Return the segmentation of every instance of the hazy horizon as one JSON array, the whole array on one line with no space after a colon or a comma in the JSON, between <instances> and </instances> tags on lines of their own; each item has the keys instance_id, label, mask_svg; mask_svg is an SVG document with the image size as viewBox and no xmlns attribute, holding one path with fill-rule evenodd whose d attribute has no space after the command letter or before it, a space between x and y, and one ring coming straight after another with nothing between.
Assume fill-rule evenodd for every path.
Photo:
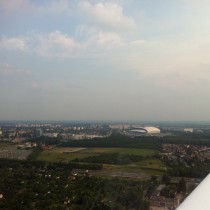
<instances>
[{"instance_id":1,"label":"hazy horizon","mask_svg":"<svg viewBox=\"0 0 210 210\"><path fill-rule=\"evenodd\" d=\"M193 0L179 0L175 1L159 0L142 1L126 0L52 0L41 1L25 0L15 0L11 1L0 1L0 97L0 120L19 120L74 121L163 121L184 121L210 121L210 58L210 2L206 0L199 1Z\"/></svg>"}]
</instances>

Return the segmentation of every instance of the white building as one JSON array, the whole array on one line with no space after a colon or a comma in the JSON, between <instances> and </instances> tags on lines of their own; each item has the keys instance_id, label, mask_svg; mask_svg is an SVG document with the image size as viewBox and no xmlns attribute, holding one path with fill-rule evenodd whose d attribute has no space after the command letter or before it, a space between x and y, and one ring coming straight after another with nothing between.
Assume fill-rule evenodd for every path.
<instances>
[{"instance_id":1,"label":"white building","mask_svg":"<svg viewBox=\"0 0 210 210\"><path fill-rule=\"evenodd\" d=\"M148 133L152 134L156 134L160 133L160 129L156 127L148 126L149 127L144 127L144 128L147 132Z\"/></svg>"},{"instance_id":2,"label":"white building","mask_svg":"<svg viewBox=\"0 0 210 210\"><path fill-rule=\"evenodd\" d=\"M136 133L136 135L139 134L158 134L160 133L160 129L156 127L150 126L143 127L137 126L133 126L134 129L130 130L130 133L135 135Z\"/></svg>"},{"instance_id":3,"label":"white building","mask_svg":"<svg viewBox=\"0 0 210 210\"><path fill-rule=\"evenodd\" d=\"M190 133L194 132L194 129L192 128L184 128L184 132L186 132Z\"/></svg>"},{"instance_id":4,"label":"white building","mask_svg":"<svg viewBox=\"0 0 210 210\"><path fill-rule=\"evenodd\" d=\"M53 137L51 138L56 137L57 137L59 133L54 133L56 132L52 133L43 133L43 136L48 137Z\"/></svg>"}]
</instances>

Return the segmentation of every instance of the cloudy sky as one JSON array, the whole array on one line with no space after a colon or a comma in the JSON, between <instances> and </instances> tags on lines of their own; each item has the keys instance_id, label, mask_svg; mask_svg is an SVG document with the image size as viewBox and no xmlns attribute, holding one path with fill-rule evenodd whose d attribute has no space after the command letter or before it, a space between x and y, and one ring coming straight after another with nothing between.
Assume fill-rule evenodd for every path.
<instances>
[{"instance_id":1,"label":"cloudy sky","mask_svg":"<svg viewBox=\"0 0 210 210\"><path fill-rule=\"evenodd\" d=\"M155 121L210 120L210 0L204 0L76 0L0 0L0 120L124 120Z\"/></svg>"}]
</instances>

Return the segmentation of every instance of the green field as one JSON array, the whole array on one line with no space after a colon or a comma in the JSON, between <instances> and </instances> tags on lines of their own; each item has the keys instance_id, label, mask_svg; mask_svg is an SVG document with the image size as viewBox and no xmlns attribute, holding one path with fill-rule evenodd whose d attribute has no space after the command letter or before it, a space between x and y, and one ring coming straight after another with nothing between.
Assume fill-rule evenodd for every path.
<instances>
[{"instance_id":1,"label":"green field","mask_svg":"<svg viewBox=\"0 0 210 210\"><path fill-rule=\"evenodd\" d=\"M103 166L103 170L109 172L122 172L139 173L145 173L149 174L158 175L162 174L167 171L166 170L165 165L161 162L163 161L153 158L149 158L132 164L126 165L112 165L104 164Z\"/></svg>"},{"instance_id":2,"label":"green field","mask_svg":"<svg viewBox=\"0 0 210 210\"><path fill-rule=\"evenodd\" d=\"M91 153L91 155L95 155L95 153L112 153L125 154L138 155L145 156L149 156L153 155L159 151L155 150L149 149L144 149L128 148L87 148L86 150L82 150L81 153Z\"/></svg>"},{"instance_id":3,"label":"green field","mask_svg":"<svg viewBox=\"0 0 210 210\"><path fill-rule=\"evenodd\" d=\"M137 155L146 156L150 156L158 152L157 150L147 149L118 148L83 148L63 147L65 148L59 147L54 147L49 150L43 151L39 156L37 159L49 162L66 162L72 160L76 158L83 158L85 157L98 155L104 153L111 153L126 154Z\"/></svg>"},{"instance_id":4,"label":"green field","mask_svg":"<svg viewBox=\"0 0 210 210\"><path fill-rule=\"evenodd\" d=\"M51 149L43 151L37 158L37 160L41 160L49 162L67 162L75 159L76 158L80 159L91 156L95 156L99 155L103 153L116 153L121 154L138 155L143 156L146 158L144 160L136 162L131 164L125 165L114 165L104 164L103 167L103 171L121 172L125 172L155 174L161 174L165 171L165 167L161 160L155 158L151 156L158 153L158 151L157 150L147 149L125 148L83 148L67 147L61 148L63 147L52 147Z\"/></svg>"}]
</instances>

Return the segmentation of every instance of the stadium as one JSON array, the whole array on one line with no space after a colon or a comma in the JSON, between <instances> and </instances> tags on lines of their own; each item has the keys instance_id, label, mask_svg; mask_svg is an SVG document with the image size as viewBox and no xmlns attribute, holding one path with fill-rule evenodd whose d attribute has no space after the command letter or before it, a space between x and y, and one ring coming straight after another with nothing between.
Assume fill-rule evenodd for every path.
<instances>
[{"instance_id":1,"label":"stadium","mask_svg":"<svg viewBox=\"0 0 210 210\"><path fill-rule=\"evenodd\" d=\"M129 134L137 135L148 134L155 135L153 134L158 134L160 133L160 129L156 127L151 126L141 127L136 126L131 130L130 129Z\"/></svg>"}]
</instances>

